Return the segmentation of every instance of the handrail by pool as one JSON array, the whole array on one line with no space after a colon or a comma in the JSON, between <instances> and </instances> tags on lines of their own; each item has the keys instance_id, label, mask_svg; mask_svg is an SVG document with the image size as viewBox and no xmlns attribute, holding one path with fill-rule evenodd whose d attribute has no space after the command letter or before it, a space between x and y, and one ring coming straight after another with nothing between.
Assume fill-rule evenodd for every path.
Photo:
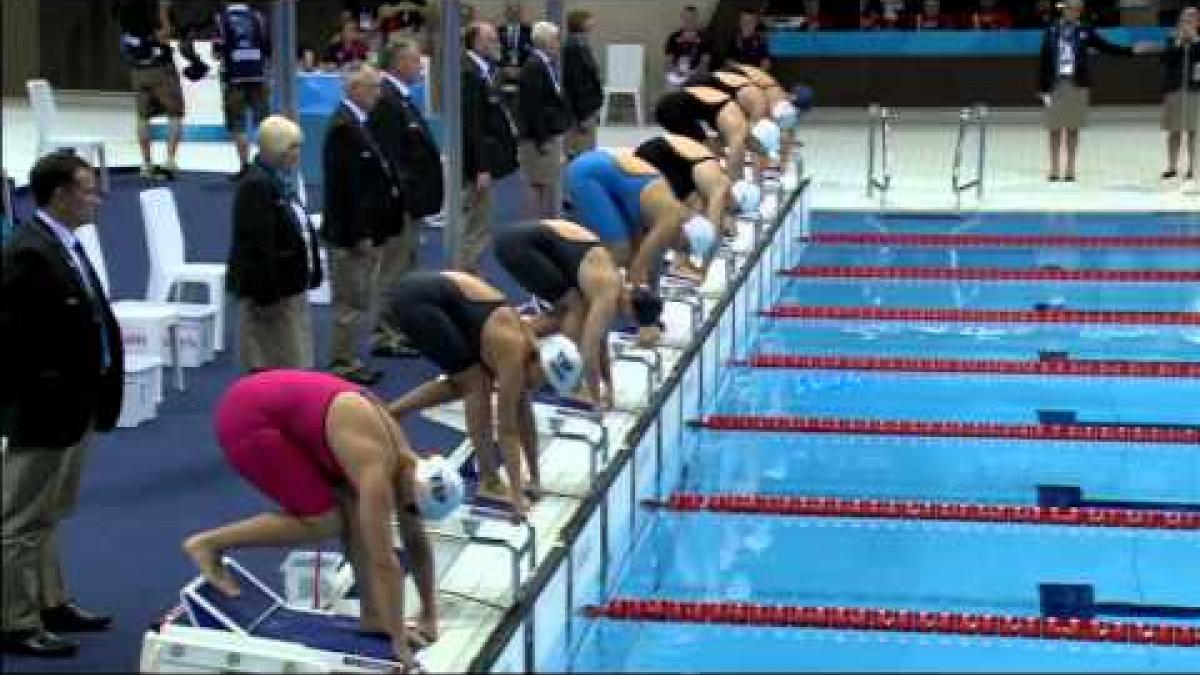
<instances>
[{"instance_id":1,"label":"handrail by pool","mask_svg":"<svg viewBox=\"0 0 1200 675\"><path fill-rule=\"evenodd\" d=\"M601 471L539 566L468 667L468 672L490 672L501 658L520 629L524 628L522 658L524 672L534 672L537 662L534 622L538 599L556 577L564 562L568 563L566 573L567 610L564 615L566 643L571 645L574 586L572 553L576 542L595 516L600 517L600 579L608 579L609 554L608 531L608 495L627 468L631 472L629 517L630 521L629 549L633 548L637 498L636 453L652 426L656 435L655 452L655 496L662 497L663 444L660 414L679 391L692 365L698 362L702 379L706 365L704 357L705 347L710 337L720 338L720 328L727 312L731 311L731 353L736 355L738 308L740 291L757 274L757 302L761 309L765 287L780 283L774 272L774 263L759 264L777 240L783 258L790 249L792 232L779 239L777 234L791 221L793 210L810 185L809 179L802 178L795 189L779 205L775 220L759 240L714 307L659 388L653 392L643 413L637 418L612 461ZM741 309L744 336L753 311L747 300ZM701 386L696 405L703 405L706 396ZM684 427L680 416L679 433Z\"/></svg>"}]
</instances>

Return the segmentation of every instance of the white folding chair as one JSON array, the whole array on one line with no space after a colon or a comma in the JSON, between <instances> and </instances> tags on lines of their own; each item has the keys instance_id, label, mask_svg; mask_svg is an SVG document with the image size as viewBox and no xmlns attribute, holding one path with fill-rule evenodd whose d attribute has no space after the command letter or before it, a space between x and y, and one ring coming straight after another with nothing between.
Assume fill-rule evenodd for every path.
<instances>
[{"instance_id":1,"label":"white folding chair","mask_svg":"<svg viewBox=\"0 0 1200 675\"><path fill-rule=\"evenodd\" d=\"M642 89L644 77L644 46L639 44L608 44L606 50L606 75L600 119L600 125L607 125L610 98L615 94L630 95L633 100L637 126L644 125L642 102Z\"/></svg>"},{"instance_id":2,"label":"white folding chair","mask_svg":"<svg viewBox=\"0 0 1200 675\"><path fill-rule=\"evenodd\" d=\"M41 79L27 80L27 90L36 125L37 141L36 155L40 157L59 148L72 148L79 154L88 158L99 171L100 190L107 192L109 187L105 150L105 143L103 137L90 135L64 134L55 131L57 111L53 90L47 80Z\"/></svg>"},{"instance_id":3,"label":"white folding chair","mask_svg":"<svg viewBox=\"0 0 1200 675\"><path fill-rule=\"evenodd\" d=\"M224 343L225 283L226 265L222 263L194 263L186 261L183 233L173 192L167 186L143 191L139 194L150 266L145 299L155 302L166 302L173 299L182 284L194 283L206 286L207 300L203 305L214 309L216 314L210 343L215 351L223 351Z\"/></svg>"}]
</instances>

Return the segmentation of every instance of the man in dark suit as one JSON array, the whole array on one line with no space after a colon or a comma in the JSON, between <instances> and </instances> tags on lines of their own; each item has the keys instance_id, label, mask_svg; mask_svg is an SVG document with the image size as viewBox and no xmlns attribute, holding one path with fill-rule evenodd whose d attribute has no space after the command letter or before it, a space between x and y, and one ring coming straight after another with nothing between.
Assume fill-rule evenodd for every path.
<instances>
[{"instance_id":1,"label":"man in dark suit","mask_svg":"<svg viewBox=\"0 0 1200 675\"><path fill-rule=\"evenodd\" d=\"M99 280L74 232L94 220L99 197L94 168L75 155L61 151L42 157L31 170L30 183L37 209L34 221L20 228L3 254L2 286L4 301L0 306L0 358L3 364L0 391L0 445L3 449L2 503L3 653L39 656L73 656L78 646L58 633L107 630L112 618L91 613L73 603L65 588L58 552L58 524L75 509L85 451L92 431L107 432L114 427L121 408L124 378L121 333Z\"/></svg>"},{"instance_id":2,"label":"man in dark suit","mask_svg":"<svg viewBox=\"0 0 1200 675\"><path fill-rule=\"evenodd\" d=\"M514 173L518 167L516 147L516 127L508 111L501 102L494 65L500 55L500 47L495 27L486 21L470 24L465 33L466 54L463 60L462 83L462 123L464 179L466 183L465 220L462 237L454 262L455 269L478 275L478 261L490 239L491 192L494 182Z\"/></svg>"},{"instance_id":3,"label":"man in dark suit","mask_svg":"<svg viewBox=\"0 0 1200 675\"><path fill-rule=\"evenodd\" d=\"M501 84L510 88L517 85L521 68L529 58L533 49L531 24L526 20L524 6L519 2L508 2L505 6L505 22L497 30L501 46L500 68Z\"/></svg>"},{"instance_id":4,"label":"man in dark suit","mask_svg":"<svg viewBox=\"0 0 1200 675\"><path fill-rule=\"evenodd\" d=\"M381 248L380 274L377 290L379 299L403 277L416 268L422 219L440 212L444 198L443 169L439 149L421 110L411 97L410 87L420 83L422 67L421 51L414 40L400 38L384 49L382 60L387 69L382 75L382 97L368 118L368 127L384 152L402 187L404 206L388 224L387 236ZM385 314L381 312L372 335L373 356L408 357L418 354L407 345L407 338L387 323Z\"/></svg>"},{"instance_id":5,"label":"man in dark suit","mask_svg":"<svg viewBox=\"0 0 1200 675\"><path fill-rule=\"evenodd\" d=\"M333 318L330 371L358 384L373 384L383 377L381 372L368 369L359 356L363 326L368 314L378 278L379 245L384 241L387 226L394 222L401 207L400 190L386 157L367 127L368 117L380 97L381 81L377 70L367 65L358 65L344 73L345 96L335 111L326 134L323 151L324 201L322 235L329 248L331 303Z\"/></svg>"},{"instance_id":6,"label":"man in dark suit","mask_svg":"<svg viewBox=\"0 0 1200 675\"><path fill-rule=\"evenodd\" d=\"M603 104L603 87L598 66L589 40L595 26L595 21L590 11L583 9L577 9L570 12L567 19L568 35L563 48L563 87L574 124L564 139L566 157L568 161L583 153L595 148L599 112Z\"/></svg>"},{"instance_id":7,"label":"man in dark suit","mask_svg":"<svg viewBox=\"0 0 1200 675\"><path fill-rule=\"evenodd\" d=\"M556 218L558 214L558 189L561 174L563 135L571 126L571 119L558 71L560 47L559 30L552 22L538 22L533 28L534 44L533 55L522 68L520 77L519 98L520 142L518 148L519 161L533 190L536 209L540 218Z\"/></svg>"}]
</instances>

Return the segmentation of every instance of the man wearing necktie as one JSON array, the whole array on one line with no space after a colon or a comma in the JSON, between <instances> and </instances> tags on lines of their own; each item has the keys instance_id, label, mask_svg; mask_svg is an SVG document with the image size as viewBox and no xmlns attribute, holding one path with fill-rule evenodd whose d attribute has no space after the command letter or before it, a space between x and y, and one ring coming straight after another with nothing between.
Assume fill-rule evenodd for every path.
<instances>
[{"instance_id":1,"label":"man wearing necktie","mask_svg":"<svg viewBox=\"0 0 1200 675\"><path fill-rule=\"evenodd\" d=\"M443 171L439 148L418 105L412 100L410 87L418 85L422 78L421 52L415 41L404 38L395 41L384 49L381 62L385 67L380 101L368 117L368 126L395 172L403 193L404 209L396 211L394 218L387 224L386 238L381 248L380 275L377 290L379 301L402 278L416 268L422 219L441 211L444 196ZM386 315L380 312L372 337L372 355L386 357L410 357L418 354L408 346L407 336L388 324Z\"/></svg>"},{"instance_id":2,"label":"man wearing necktie","mask_svg":"<svg viewBox=\"0 0 1200 675\"><path fill-rule=\"evenodd\" d=\"M515 125L507 109L503 104L496 79L495 64L500 57L500 45L495 26L486 22L475 22L466 29L464 39L466 48L462 71L462 112L463 174L466 190L465 201L465 221L460 244L453 263L456 269L477 275L479 259L490 240L491 191L495 182L515 172L518 168Z\"/></svg>"},{"instance_id":3,"label":"man wearing necktie","mask_svg":"<svg viewBox=\"0 0 1200 675\"><path fill-rule=\"evenodd\" d=\"M37 209L34 221L19 229L3 255L2 286L4 302L0 304L0 356L3 375L0 393L0 446L3 450L2 503L3 578L2 653L46 657L74 655L77 645L59 633L106 630L112 619L86 611L73 602L66 590L58 553L57 532L61 521L75 509L85 451L92 431L107 432L114 427L121 408L124 380L121 333L99 280L74 231L93 221L100 200L93 166L66 150L43 156L32 169L29 182Z\"/></svg>"},{"instance_id":4,"label":"man wearing necktie","mask_svg":"<svg viewBox=\"0 0 1200 675\"><path fill-rule=\"evenodd\" d=\"M559 203L557 192L560 181L563 134L571 127L571 119L558 72L558 64L560 49L559 30L553 23L542 21L533 26L534 53L521 69L519 84L519 113L520 127L519 160L533 191L536 209L539 217L545 219L557 217Z\"/></svg>"},{"instance_id":5,"label":"man wearing necktie","mask_svg":"<svg viewBox=\"0 0 1200 675\"><path fill-rule=\"evenodd\" d=\"M383 377L381 372L368 369L360 357L363 330L378 281L379 246L386 238L387 228L396 221L403 206L400 187L385 155L368 129L368 117L380 98L381 79L377 70L367 65L359 65L346 70L343 82L345 97L335 111L326 134L323 150L324 204L322 235L329 248L331 303L333 319L330 371L350 381L365 385L373 384Z\"/></svg>"}]
</instances>

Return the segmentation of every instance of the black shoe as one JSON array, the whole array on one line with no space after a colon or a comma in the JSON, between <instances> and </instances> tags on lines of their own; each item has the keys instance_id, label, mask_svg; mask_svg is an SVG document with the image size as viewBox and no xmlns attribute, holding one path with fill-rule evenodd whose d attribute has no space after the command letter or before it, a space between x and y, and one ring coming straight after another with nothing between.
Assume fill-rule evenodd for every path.
<instances>
[{"instance_id":1,"label":"black shoe","mask_svg":"<svg viewBox=\"0 0 1200 675\"><path fill-rule=\"evenodd\" d=\"M1161 174L1161 178L1165 180L1166 179L1171 179L1176 178L1178 174L1176 170L1172 169L1172 170L1165 171Z\"/></svg>"},{"instance_id":2,"label":"black shoe","mask_svg":"<svg viewBox=\"0 0 1200 675\"><path fill-rule=\"evenodd\" d=\"M1185 179L1188 180L1193 180L1194 178L1194 172L1190 170L1185 174Z\"/></svg>"},{"instance_id":3,"label":"black shoe","mask_svg":"<svg viewBox=\"0 0 1200 675\"><path fill-rule=\"evenodd\" d=\"M1065 182L1075 182L1076 179L1074 175L1065 175L1062 180Z\"/></svg>"},{"instance_id":4,"label":"black shoe","mask_svg":"<svg viewBox=\"0 0 1200 675\"><path fill-rule=\"evenodd\" d=\"M176 180L176 172L165 166L157 165L153 167L154 178L172 182Z\"/></svg>"},{"instance_id":5,"label":"black shoe","mask_svg":"<svg viewBox=\"0 0 1200 675\"><path fill-rule=\"evenodd\" d=\"M67 658L75 656L79 647L73 642L46 630L40 628L35 629L16 631L4 631L0 644L0 651L5 654L12 654L48 658Z\"/></svg>"},{"instance_id":6,"label":"black shoe","mask_svg":"<svg viewBox=\"0 0 1200 675\"><path fill-rule=\"evenodd\" d=\"M1049 175L1047 180L1050 182L1057 182L1061 179L1060 178L1057 174L1053 174Z\"/></svg>"},{"instance_id":7,"label":"black shoe","mask_svg":"<svg viewBox=\"0 0 1200 675\"><path fill-rule=\"evenodd\" d=\"M421 355L419 352L407 344L395 342L390 343L384 342L380 342L375 345L371 352L371 356L386 358L415 358Z\"/></svg>"},{"instance_id":8,"label":"black shoe","mask_svg":"<svg viewBox=\"0 0 1200 675\"><path fill-rule=\"evenodd\" d=\"M71 602L67 602L56 607L41 610L41 618L46 629L53 632L100 632L108 629L112 622L112 617L93 613L86 610Z\"/></svg>"}]
</instances>

